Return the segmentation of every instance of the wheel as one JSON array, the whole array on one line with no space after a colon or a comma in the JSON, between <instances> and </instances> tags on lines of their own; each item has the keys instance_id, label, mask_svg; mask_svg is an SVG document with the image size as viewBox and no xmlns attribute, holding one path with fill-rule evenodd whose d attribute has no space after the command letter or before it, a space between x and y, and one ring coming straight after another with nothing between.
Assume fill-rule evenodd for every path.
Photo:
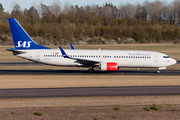
<instances>
[{"instance_id":1,"label":"wheel","mask_svg":"<svg viewBox=\"0 0 180 120\"><path fill-rule=\"evenodd\" d=\"M93 73L94 71L94 69L88 69L88 73Z\"/></svg>"}]
</instances>

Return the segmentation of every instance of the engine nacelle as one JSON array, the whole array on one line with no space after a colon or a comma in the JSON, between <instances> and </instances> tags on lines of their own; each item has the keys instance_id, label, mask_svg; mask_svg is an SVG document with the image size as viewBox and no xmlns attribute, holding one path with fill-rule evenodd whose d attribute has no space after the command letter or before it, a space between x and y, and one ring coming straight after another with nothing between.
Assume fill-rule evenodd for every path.
<instances>
[{"instance_id":1,"label":"engine nacelle","mask_svg":"<svg viewBox=\"0 0 180 120\"><path fill-rule=\"evenodd\" d=\"M108 62L106 63L102 63L101 66L101 70L106 71L117 71L118 70L118 66L116 62Z\"/></svg>"}]
</instances>

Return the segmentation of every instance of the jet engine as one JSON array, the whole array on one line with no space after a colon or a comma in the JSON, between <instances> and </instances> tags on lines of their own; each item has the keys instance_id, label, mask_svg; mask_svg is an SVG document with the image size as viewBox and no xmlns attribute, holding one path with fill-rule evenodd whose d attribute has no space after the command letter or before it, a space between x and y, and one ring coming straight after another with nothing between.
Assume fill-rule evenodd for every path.
<instances>
[{"instance_id":1,"label":"jet engine","mask_svg":"<svg viewBox=\"0 0 180 120\"><path fill-rule=\"evenodd\" d=\"M106 63L101 63L100 69L103 71L117 71L118 70L118 66L116 62L104 62Z\"/></svg>"}]
</instances>

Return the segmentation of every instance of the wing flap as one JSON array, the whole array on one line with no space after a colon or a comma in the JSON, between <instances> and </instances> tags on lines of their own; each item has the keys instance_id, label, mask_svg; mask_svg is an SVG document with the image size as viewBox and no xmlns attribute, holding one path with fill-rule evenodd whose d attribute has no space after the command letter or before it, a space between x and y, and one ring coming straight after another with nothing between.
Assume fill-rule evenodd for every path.
<instances>
[{"instance_id":1,"label":"wing flap","mask_svg":"<svg viewBox=\"0 0 180 120\"><path fill-rule=\"evenodd\" d=\"M75 60L79 63L87 65L87 64L90 65L88 64L92 65L93 64L94 65L100 63L100 61L89 60L85 59L73 58L69 58Z\"/></svg>"}]
</instances>

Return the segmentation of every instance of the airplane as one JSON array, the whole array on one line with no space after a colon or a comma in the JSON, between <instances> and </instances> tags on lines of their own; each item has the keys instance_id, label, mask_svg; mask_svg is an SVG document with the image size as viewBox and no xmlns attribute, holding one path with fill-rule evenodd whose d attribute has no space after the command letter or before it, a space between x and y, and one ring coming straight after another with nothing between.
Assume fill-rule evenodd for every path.
<instances>
[{"instance_id":1,"label":"airplane","mask_svg":"<svg viewBox=\"0 0 180 120\"><path fill-rule=\"evenodd\" d=\"M161 69L166 69L167 66L170 66L177 63L176 59L171 58L167 55L163 53L151 51L131 50L93 50L75 49L75 47L71 44L70 43L71 49L63 49L60 45L59 49L53 49L43 46L36 44L26 32L16 19L12 18L8 19L14 43L15 48L6 49L10 51L16 56L27 60L45 64L50 65L58 66L77 67L85 67L89 68L88 71L90 73L94 72L94 68L98 68L103 71L117 71L121 66L121 68L125 67L130 68L157 68L157 72L159 73Z\"/></svg>"}]
</instances>

